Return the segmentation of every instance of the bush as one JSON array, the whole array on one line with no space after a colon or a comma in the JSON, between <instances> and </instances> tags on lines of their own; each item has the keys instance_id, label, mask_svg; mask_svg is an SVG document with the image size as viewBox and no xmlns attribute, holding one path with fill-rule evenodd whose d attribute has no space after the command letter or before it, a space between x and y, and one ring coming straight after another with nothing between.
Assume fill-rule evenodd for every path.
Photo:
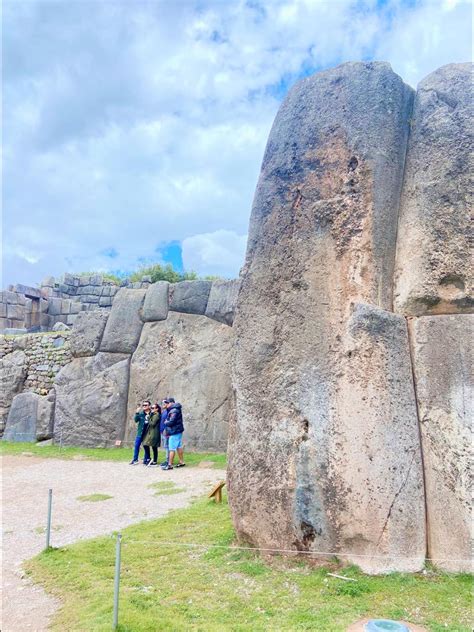
<instances>
[{"instance_id":1,"label":"bush","mask_svg":"<svg viewBox=\"0 0 474 632\"><path fill-rule=\"evenodd\" d=\"M150 276L153 283L160 281L167 281L171 283L175 283L186 280L196 280L198 277L195 272L187 272L181 273L176 271L170 263L164 266L160 264L153 264L151 265L143 266L128 276L131 282L138 282L142 280L143 276Z\"/></svg>"}]
</instances>

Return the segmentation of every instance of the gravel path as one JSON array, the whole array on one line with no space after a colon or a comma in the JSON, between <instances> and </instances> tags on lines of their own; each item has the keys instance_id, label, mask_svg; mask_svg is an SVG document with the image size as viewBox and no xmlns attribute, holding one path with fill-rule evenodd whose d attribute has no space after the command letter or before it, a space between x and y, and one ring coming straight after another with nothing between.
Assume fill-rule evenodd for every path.
<instances>
[{"instance_id":1,"label":"gravel path","mask_svg":"<svg viewBox=\"0 0 474 632\"><path fill-rule=\"evenodd\" d=\"M2 632L45 631L59 603L22 575L21 564L44 549L48 489L53 488L52 537L51 546L61 546L111 532L137 522L162 516L170 510L187 506L192 498L210 491L212 485L225 477L225 471L198 467L177 469L165 473L159 468L131 467L124 463L102 461L49 459L26 456L4 456L2 460L2 614L0 628ZM148 487L151 483L171 480L186 491L173 495L154 496L154 490ZM96 493L108 494L114 498L98 502L77 501L77 497Z\"/></svg>"}]
</instances>

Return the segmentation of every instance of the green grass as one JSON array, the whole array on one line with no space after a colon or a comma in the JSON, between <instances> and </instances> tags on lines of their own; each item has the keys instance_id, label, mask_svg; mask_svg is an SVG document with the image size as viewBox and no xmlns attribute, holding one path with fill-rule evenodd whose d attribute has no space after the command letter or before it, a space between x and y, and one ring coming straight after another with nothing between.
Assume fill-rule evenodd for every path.
<instances>
[{"instance_id":1,"label":"green grass","mask_svg":"<svg viewBox=\"0 0 474 632\"><path fill-rule=\"evenodd\" d=\"M217 504L204 499L196 502L188 509L176 511L161 519L129 527L123 531L119 631L136 632L154 630L220 632L317 630L331 632L342 632L351 623L365 616L403 619L426 626L432 632L466 632L470 631L472 577L468 575L446 575L429 569L424 573L412 575L395 573L387 576L370 577L364 575L355 567L338 568L334 565L312 568L302 561L274 558L270 566L251 551L228 548L235 541L227 503ZM27 573L61 599L62 606L53 621L52 630L91 631L110 631L112 615L115 540L109 536L42 553L27 564ZM358 580L350 583L328 576L328 571L335 571ZM213 544L224 548L186 547L186 543Z\"/></svg>"},{"instance_id":2,"label":"green grass","mask_svg":"<svg viewBox=\"0 0 474 632\"><path fill-rule=\"evenodd\" d=\"M81 459L118 461L129 462L132 455L132 449L123 447L117 448L89 448L67 447L61 448L57 445L42 446L36 443L17 443L0 441L0 454L11 455L20 455L25 452L35 456L51 458L70 459ZM210 463L209 467L213 467L219 469L225 469L226 465L226 454L218 453L209 453L187 452L185 449L185 461L187 466L196 466L204 460ZM165 453L160 449L160 457Z\"/></svg>"},{"instance_id":3,"label":"green grass","mask_svg":"<svg viewBox=\"0 0 474 632\"><path fill-rule=\"evenodd\" d=\"M147 486L150 488L156 490L154 496L159 496L172 495L182 493L186 491L184 488L178 488L174 482L170 481L164 481L160 482L156 482Z\"/></svg>"},{"instance_id":4,"label":"green grass","mask_svg":"<svg viewBox=\"0 0 474 632\"><path fill-rule=\"evenodd\" d=\"M93 494L76 497L78 498L76 499L82 502L99 502L114 498L114 497L107 494L95 493Z\"/></svg>"}]
</instances>

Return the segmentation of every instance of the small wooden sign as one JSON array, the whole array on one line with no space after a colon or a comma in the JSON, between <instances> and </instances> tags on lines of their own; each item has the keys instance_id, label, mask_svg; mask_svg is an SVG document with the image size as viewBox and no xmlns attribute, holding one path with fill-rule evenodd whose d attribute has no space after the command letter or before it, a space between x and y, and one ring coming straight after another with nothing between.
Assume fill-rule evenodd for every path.
<instances>
[{"instance_id":1,"label":"small wooden sign","mask_svg":"<svg viewBox=\"0 0 474 632\"><path fill-rule=\"evenodd\" d=\"M221 482L217 483L210 493L209 492L208 498L210 498L214 497L215 502L217 503L221 503L222 501L222 489L226 483L224 482L226 481L219 481Z\"/></svg>"},{"instance_id":2,"label":"small wooden sign","mask_svg":"<svg viewBox=\"0 0 474 632\"><path fill-rule=\"evenodd\" d=\"M120 447L122 445L122 441L120 440L116 440L115 443L115 447Z\"/></svg>"}]
</instances>

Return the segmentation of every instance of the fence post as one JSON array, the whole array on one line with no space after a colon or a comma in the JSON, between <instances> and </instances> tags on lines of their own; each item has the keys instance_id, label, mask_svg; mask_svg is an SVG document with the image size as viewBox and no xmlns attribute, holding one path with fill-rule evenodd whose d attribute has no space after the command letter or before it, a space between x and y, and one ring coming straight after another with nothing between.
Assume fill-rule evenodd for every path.
<instances>
[{"instance_id":1,"label":"fence post","mask_svg":"<svg viewBox=\"0 0 474 632\"><path fill-rule=\"evenodd\" d=\"M51 526L52 504L52 489L49 489L48 494L48 511L47 515L46 538L46 549L47 551L50 547Z\"/></svg>"},{"instance_id":2,"label":"fence post","mask_svg":"<svg viewBox=\"0 0 474 632\"><path fill-rule=\"evenodd\" d=\"M119 595L120 577L121 555L121 545L122 535L117 533L116 548L115 570L114 591L113 618L113 630L117 630L118 624Z\"/></svg>"}]
</instances>

